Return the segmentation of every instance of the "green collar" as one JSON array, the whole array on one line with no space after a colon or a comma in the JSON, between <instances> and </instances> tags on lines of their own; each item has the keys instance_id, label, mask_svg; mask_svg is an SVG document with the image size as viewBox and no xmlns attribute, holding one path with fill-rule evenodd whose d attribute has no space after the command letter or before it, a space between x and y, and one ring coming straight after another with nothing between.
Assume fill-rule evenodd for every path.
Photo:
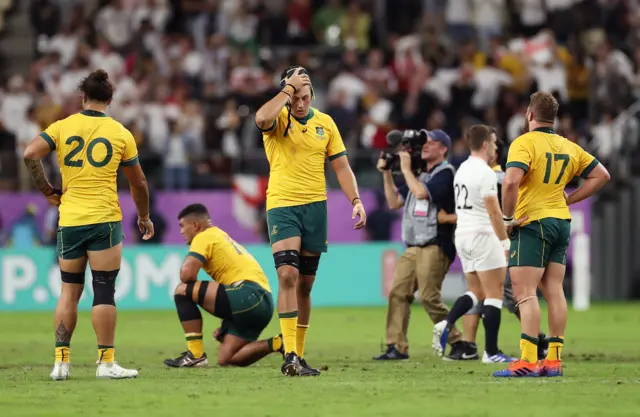
<instances>
[{"instance_id":1,"label":"green collar","mask_svg":"<svg viewBox=\"0 0 640 417\"><path fill-rule=\"evenodd\" d=\"M535 131L551 134L556 134L555 130L553 128L549 127L540 127L533 130Z\"/></svg>"},{"instance_id":2,"label":"green collar","mask_svg":"<svg viewBox=\"0 0 640 417\"><path fill-rule=\"evenodd\" d=\"M314 115L314 111L313 108L310 107L309 112L306 116L302 118L298 118L294 116L293 116L300 124L305 125L309 119L310 120Z\"/></svg>"},{"instance_id":3,"label":"green collar","mask_svg":"<svg viewBox=\"0 0 640 417\"><path fill-rule=\"evenodd\" d=\"M105 113L93 110L84 110L80 112L80 113L86 116L95 117L108 117Z\"/></svg>"}]
</instances>

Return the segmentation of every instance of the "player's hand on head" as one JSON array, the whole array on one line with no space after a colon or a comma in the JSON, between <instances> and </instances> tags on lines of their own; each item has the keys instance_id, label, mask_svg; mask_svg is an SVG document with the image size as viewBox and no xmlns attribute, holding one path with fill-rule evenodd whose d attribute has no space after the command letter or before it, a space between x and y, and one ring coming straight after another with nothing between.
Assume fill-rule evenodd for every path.
<instances>
[{"instance_id":1,"label":"player's hand on head","mask_svg":"<svg viewBox=\"0 0 640 417\"><path fill-rule=\"evenodd\" d=\"M296 90L300 90L303 86L308 85L312 85L308 74L300 74L301 69L299 68L294 71L292 75L286 78L285 79L285 83L293 86Z\"/></svg>"},{"instance_id":2,"label":"player's hand on head","mask_svg":"<svg viewBox=\"0 0 640 417\"><path fill-rule=\"evenodd\" d=\"M367 216L362 202L358 199L355 203L353 207L352 214L352 220L359 218L358 222L354 226L354 231L363 228L366 224Z\"/></svg>"},{"instance_id":3,"label":"player's hand on head","mask_svg":"<svg viewBox=\"0 0 640 417\"><path fill-rule=\"evenodd\" d=\"M151 239L154 235L155 234L153 222L147 217L146 218L142 218L138 217L138 219L137 223L140 231L143 235L142 239L146 241L147 240Z\"/></svg>"},{"instance_id":4,"label":"player's hand on head","mask_svg":"<svg viewBox=\"0 0 640 417\"><path fill-rule=\"evenodd\" d=\"M400 159L401 170L404 172L407 171L411 171L411 156L408 152L404 151L400 151L399 150L398 155Z\"/></svg>"}]
</instances>

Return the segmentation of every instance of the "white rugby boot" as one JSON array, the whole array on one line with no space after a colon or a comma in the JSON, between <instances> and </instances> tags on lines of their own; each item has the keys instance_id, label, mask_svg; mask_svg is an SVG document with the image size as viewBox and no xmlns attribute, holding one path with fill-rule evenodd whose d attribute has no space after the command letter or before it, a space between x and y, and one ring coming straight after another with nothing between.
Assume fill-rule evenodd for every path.
<instances>
[{"instance_id":1,"label":"white rugby boot","mask_svg":"<svg viewBox=\"0 0 640 417\"><path fill-rule=\"evenodd\" d=\"M70 362L56 361L53 369L50 375L51 379L55 381L65 380L69 378Z\"/></svg>"},{"instance_id":2,"label":"white rugby boot","mask_svg":"<svg viewBox=\"0 0 640 417\"><path fill-rule=\"evenodd\" d=\"M139 375L137 370L123 368L116 362L102 362L98 361L98 366L96 372L96 378L101 379L120 379L135 378Z\"/></svg>"}]
</instances>

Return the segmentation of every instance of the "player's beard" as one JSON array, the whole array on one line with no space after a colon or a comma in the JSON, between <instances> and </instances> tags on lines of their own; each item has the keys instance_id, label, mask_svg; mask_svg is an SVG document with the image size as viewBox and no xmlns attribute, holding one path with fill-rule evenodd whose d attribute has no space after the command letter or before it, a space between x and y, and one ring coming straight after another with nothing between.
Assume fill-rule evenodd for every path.
<instances>
[{"instance_id":1,"label":"player's beard","mask_svg":"<svg viewBox=\"0 0 640 417\"><path fill-rule=\"evenodd\" d=\"M529 122L527 118L525 116L524 127L524 133L530 132L529 131Z\"/></svg>"}]
</instances>

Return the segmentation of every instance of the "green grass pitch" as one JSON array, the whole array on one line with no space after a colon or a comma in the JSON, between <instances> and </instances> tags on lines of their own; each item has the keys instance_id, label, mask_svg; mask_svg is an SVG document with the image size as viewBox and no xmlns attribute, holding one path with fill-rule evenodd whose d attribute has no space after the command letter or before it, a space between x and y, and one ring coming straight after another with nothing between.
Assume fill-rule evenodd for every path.
<instances>
[{"instance_id":1,"label":"green grass pitch","mask_svg":"<svg viewBox=\"0 0 640 417\"><path fill-rule=\"evenodd\" d=\"M161 363L164 358L177 355L185 349L183 335L173 311L121 312L119 316L116 359L124 366L140 368L140 376L134 380L95 380L96 349L89 314L82 313L72 343L72 380L53 382L48 377L53 361L53 332L52 313L0 313L0 416L250 416L254 417L369 416L519 416L561 415L566 416L640 416L640 304L594 305L588 312L570 312L565 353L565 377L510 380L497 380L489 375L500 366L477 363L446 363L433 356L430 347L432 325L420 307L414 307L410 326L411 360L399 363L375 363L370 358L379 352L384 332L385 310L381 308L318 309L313 312L306 357L313 366L327 367L322 376L315 378L285 378L278 373L282 358L275 354L249 368L168 369ZM519 327L515 318L505 313L500 341L505 353L518 353ZM205 346L210 358L215 359L218 350L209 333L219 324L215 318L205 317ZM278 333L278 322L274 319L264 336Z\"/></svg>"}]
</instances>

